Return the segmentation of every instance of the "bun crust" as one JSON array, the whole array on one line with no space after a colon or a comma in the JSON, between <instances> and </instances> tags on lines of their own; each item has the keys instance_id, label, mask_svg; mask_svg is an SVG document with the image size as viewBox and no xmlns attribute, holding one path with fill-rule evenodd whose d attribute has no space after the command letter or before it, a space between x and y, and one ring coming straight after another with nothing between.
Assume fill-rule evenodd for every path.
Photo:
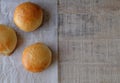
<instances>
[{"instance_id":1,"label":"bun crust","mask_svg":"<svg viewBox=\"0 0 120 83\"><path fill-rule=\"evenodd\" d=\"M33 44L25 48L23 52L22 59L22 63L26 70L27 69L28 71L35 72L40 72L44 70L50 65L52 57L52 54L50 50L45 44L41 43L37 43Z\"/></svg>"},{"instance_id":2,"label":"bun crust","mask_svg":"<svg viewBox=\"0 0 120 83\"><path fill-rule=\"evenodd\" d=\"M15 31L11 28L4 25L0 24L0 53L4 54L5 55L10 55L8 54L12 53L16 46L17 42L17 37Z\"/></svg>"},{"instance_id":3,"label":"bun crust","mask_svg":"<svg viewBox=\"0 0 120 83\"><path fill-rule=\"evenodd\" d=\"M42 24L43 16L43 11L41 7L34 3L30 2L25 2L17 6L14 12L14 18L13 19L15 24L22 30L26 32L28 32L32 31L36 29Z\"/></svg>"}]
</instances>

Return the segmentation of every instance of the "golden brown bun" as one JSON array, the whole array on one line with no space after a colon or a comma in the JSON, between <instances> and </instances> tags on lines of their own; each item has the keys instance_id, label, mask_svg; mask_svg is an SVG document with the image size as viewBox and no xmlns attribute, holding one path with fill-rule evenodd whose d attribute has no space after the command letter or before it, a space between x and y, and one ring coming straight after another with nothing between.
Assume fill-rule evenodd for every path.
<instances>
[{"instance_id":1,"label":"golden brown bun","mask_svg":"<svg viewBox=\"0 0 120 83\"><path fill-rule=\"evenodd\" d=\"M42 11L41 7L34 3L30 2L25 2L17 6L14 12L14 21L17 26L22 30L26 32L28 32L32 31L36 29L42 24L43 16L43 9Z\"/></svg>"},{"instance_id":2,"label":"golden brown bun","mask_svg":"<svg viewBox=\"0 0 120 83\"><path fill-rule=\"evenodd\" d=\"M17 37L15 31L11 28L4 25L0 24L0 53L7 55L9 55L12 51L13 53L14 48L15 49L17 42Z\"/></svg>"},{"instance_id":3,"label":"golden brown bun","mask_svg":"<svg viewBox=\"0 0 120 83\"><path fill-rule=\"evenodd\" d=\"M47 68L50 64L51 63L52 55L51 51L50 50L45 44L41 43L37 43L33 44L24 49L24 51L22 57L22 63L25 68L29 71L34 72L40 72Z\"/></svg>"}]
</instances>

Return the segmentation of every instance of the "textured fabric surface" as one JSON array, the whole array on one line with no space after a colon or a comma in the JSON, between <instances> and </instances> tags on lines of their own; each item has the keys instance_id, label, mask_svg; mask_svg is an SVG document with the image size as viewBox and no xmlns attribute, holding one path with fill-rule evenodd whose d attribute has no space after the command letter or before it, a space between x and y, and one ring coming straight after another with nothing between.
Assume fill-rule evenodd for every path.
<instances>
[{"instance_id":1,"label":"textured fabric surface","mask_svg":"<svg viewBox=\"0 0 120 83\"><path fill-rule=\"evenodd\" d=\"M59 72L60 76L60 83L120 83L120 4L120 0L59 0L59 54L60 68Z\"/></svg>"}]
</instances>

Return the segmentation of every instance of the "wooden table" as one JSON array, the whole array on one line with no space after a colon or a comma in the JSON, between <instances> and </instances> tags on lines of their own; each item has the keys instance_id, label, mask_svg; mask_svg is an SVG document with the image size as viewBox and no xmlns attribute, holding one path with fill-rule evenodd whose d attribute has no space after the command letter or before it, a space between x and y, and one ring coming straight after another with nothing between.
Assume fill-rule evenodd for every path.
<instances>
[{"instance_id":1,"label":"wooden table","mask_svg":"<svg viewBox=\"0 0 120 83\"><path fill-rule=\"evenodd\" d=\"M59 82L62 83L120 83L120 0L59 0L58 4L59 12L59 63Z\"/></svg>"}]
</instances>

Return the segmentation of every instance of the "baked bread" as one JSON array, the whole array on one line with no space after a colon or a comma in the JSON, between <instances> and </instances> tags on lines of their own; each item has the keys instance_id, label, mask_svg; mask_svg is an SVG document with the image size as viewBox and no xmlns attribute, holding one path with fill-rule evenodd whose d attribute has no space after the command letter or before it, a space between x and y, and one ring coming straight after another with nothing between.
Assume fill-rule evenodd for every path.
<instances>
[{"instance_id":1,"label":"baked bread","mask_svg":"<svg viewBox=\"0 0 120 83\"><path fill-rule=\"evenodd\" d=\"M30 2L25 2L17 6L14 12L14 18L13 19L15 24L22 30L26 32L28 32L32 31L36 29L42 24L43 18L43 11L41 7L34 3Z\"/></svg>"},{"instance_id":2,"label":"baked bread","mask_svg":"<svg viewBox=\"0 0 120 83\"><path fill-rule=\"evenodd\" d=\"M25 48L23 52L22 59L22 63L26 70L27 69L28 71L35 72L40 72L47 68L50 64L51 63L52 55L51 51L50 50L45 44L41 43L36 43L34 44L33 44Z\"/></svg>"},{"instance_id":3,"label":"baked bread","mask_svg":"<svg viewBox=\"0 0 120 83\"><path fill-rule=\"evenodd\" d=\"M12 53L16 46L17 42L17 37L15 31L11 28L5 25L0 24L0 53L1 53L5 55L10 55L10 53Z\"/></svg>"}]
</instances>

